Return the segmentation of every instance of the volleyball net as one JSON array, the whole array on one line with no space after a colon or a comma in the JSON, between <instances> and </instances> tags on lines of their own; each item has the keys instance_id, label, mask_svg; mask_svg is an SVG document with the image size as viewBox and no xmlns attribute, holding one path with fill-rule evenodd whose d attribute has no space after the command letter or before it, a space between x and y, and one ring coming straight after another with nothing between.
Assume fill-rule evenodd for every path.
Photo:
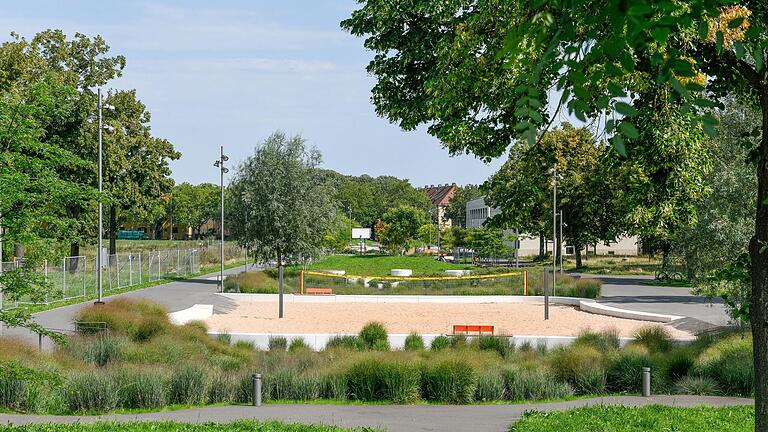
<instances>
[{"instance_id":1,"label":"volleyball net","mask_svg":"<svg viewBox=\"0 0 768 432\"><path fill-rule=\"evenodd\" d=\"M420 295L528 295L528 273L524 271L477 275L449 276L427 276L423 277L405 276L378 276L352 275L315 271L301 271L299 278L299 293L304 294L326 295L333 294L369 294Z\"/></svg>"}]
</instances>

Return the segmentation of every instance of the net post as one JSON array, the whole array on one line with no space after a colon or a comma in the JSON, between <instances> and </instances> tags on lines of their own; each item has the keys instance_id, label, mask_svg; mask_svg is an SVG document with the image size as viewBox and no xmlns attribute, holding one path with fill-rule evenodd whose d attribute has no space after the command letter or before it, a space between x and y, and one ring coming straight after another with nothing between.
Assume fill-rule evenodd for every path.
<instances>
[{"instance_id":1,"label":"net post","mask_svg":"<svg viewBox=\"0 0 768 432\"><path fill-rule=\"evenodd\" d=\"M528 270L524 271L524 296L528 296L529 291L528 274Z\"/></svg>"},{"instance_id":2,"label":"net post","mask_svg":"<svg viewBox=\"0 0 768 432\"><path fill-rule=\"evenodd\" d=\"M304 292L304 272L302 269L300 272L300 292L303 296Z\"/></svg>"}]
</instances>

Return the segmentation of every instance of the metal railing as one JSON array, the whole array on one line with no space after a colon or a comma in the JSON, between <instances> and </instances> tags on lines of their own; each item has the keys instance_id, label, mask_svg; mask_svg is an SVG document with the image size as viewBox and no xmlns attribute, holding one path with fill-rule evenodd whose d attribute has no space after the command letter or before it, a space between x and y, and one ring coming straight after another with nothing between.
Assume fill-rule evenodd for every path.
<instances>
[{"instance_id":1,"label":"metal railing","mask_svg":"<svg viewBox=\"0 0 768 432\"><path fill-rule=\"evenodd\" d=\"M102 287L104 292L114 291L174 277L183 277L200 272L200 249L174 249L168 250L108 255L102 271ZM45 261L39 271L51 285L52 289L42 302L20 299L0 301L0 308L8 308L24 304L47 304L79 298L86 298L97 293L97 269L95 257L75 256L64 258L55 262ZM0 272L14 271L24 265L24 261L0 262ZM0 299L2 299L2 289L0 285Z\"/></svg>"}]
</instances>

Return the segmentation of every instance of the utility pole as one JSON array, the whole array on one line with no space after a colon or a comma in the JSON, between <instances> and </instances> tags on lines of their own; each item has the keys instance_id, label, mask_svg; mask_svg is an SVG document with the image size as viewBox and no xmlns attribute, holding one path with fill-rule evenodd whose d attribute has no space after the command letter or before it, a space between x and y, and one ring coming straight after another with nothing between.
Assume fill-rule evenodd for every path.
<instances>
[{"instance_id":1,"label":"utility pole","mask_svg":"<svg viewBox=\"0 0 768 432\"><path fill-rule=\"evenodd\" d=\"M219 287L219 291L223 292L224 288L223 284L224 276L223 271L224 273L224 174L230 171L225 167L225 163L229 158L224 153L222 144L221 148L220 159L214 162L214 166L220 169L220 195L221 199L220 206L220 268Z\"/></svg>"}]
</instances>

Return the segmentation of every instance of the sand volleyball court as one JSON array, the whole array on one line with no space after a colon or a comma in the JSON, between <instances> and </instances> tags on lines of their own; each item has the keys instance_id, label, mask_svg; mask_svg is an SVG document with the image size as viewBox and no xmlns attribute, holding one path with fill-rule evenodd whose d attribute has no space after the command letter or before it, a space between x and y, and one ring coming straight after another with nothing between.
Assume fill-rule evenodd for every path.
<instances>
[{"instance_id":1,"label":"sand volleyball court","mask_svg":"<svg viewBox=\"0 0 768 432\"><path fill-rule=\"evenodd\" d=\"M550 320L544 321L544 304L514 303L437 303L421 302L417 303L345 302L285 302L285 317L278 320L278 302L273 300L264 301L236 300L236 307L226 313L216 313L206 320L209 330L213 332L289 334L350 334L357 333L367 322L378 321L383 323L390 334L406 334L413 331L422 334L451 334L453 325L494 325L496 334L512 335L577 336L583 329L597 330L616 329L622 337L631 337L638 328L658 324L635 320L612 317L584 312L574 306L550 305ZM691 338L689 333L667 326L673 338Z\"/></svg>"}]
</instances>

